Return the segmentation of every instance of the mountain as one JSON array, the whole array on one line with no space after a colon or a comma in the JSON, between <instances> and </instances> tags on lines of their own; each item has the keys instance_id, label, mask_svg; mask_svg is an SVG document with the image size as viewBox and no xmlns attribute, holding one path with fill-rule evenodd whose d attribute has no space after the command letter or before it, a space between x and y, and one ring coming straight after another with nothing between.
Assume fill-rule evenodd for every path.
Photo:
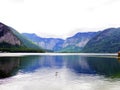
<instances>
[{"instance_id":1,"label":"mountain","mask_svg":"<svg viewBox=\"0 0 120 90\"><path fill-rule=\"evenodd\" d=\"M30 51L28 52L33 51L33 52L36 51L43 52L43 50L38 46L27 39L19 33L14 29L13 28L6 25L2 23L0 23L0 51L4 51L15 52L21 51L19 52Z\"/></svg>"},{"instance_id":2,"label":"mountain","mask_svg":"<svg viewBox=\"0 0 120 90\"><path fill-rule=\"evenodd\" d=\"M33 33L34 34L25 33L21 34L23 35L27 38L41 47L45 49L56 51L60 50L62 47L63 42L64 44L64 40L59 38L44 38L40 37Z\"/></svg>"},{"instance_id":3,"label":"mountain","mask_svg":"<svg viewBox=\"0 0 120 90\"><path fill-rule=\"evenodd\" d=\"M65 40L58 38L44 38L40 37L33 33L34 34L25 33L21 34L23 35L27 38L31 40L33 42L34 42L41 47L45 49L52 50L55 52L80 52L81 50L92 37L96 35L96 32L88 32L84 33L78 33L71 37L70 37Z\"/></svg>"},{"instance_id":4,"label":"mountain","mask_svg":"<svg viewBox=\"0 0 120 90\"><path fill-rule=\"evenodd\" d=\"M22 45L21 41L15 36L11 30L8 29L10 28L5 25L1 23L0 24L0 44L4 43L8 44L6 43L13 45L13 46L18 45L18 46Z\"/></svg>"},{"instance_id":5,"label":"mountain","mask_svg":"<svg viewBox=\"0 0 120 90\"><path fill-rule=\"evenodd\" d=\"M115 53L119 51L120 51L120 28L110 28L106 29L101 32L89 41L85 47L84 46L83 52L92 53L90 52L95 53Z\"/></svg>"},{"instance_id":6,"label":"mountain","mask_svg":"<svg viewBox=\"0 0 120 90\"><path fill-rule=\"evenodd\" d=\"M82 51L82 48L81 48L77 46L74 46L70 45L72 46L67 46L67 47L60 49L62 50L60 50L56 52L63 53L78 53Z\"/></svg>"},{"instance_id":7,"label":"mountain","mask_svg":"<svg viewBox=\"0 0 120 90\"><path fill-rule=\"evenodd\" d=\"M85 45L86 45L89 40L97 34L97 32L84 32L82 33L80 32L71 37L67 38L63 44L63 48L58 52L81 52L81 51Z\"/></svg>"}]
</instances>

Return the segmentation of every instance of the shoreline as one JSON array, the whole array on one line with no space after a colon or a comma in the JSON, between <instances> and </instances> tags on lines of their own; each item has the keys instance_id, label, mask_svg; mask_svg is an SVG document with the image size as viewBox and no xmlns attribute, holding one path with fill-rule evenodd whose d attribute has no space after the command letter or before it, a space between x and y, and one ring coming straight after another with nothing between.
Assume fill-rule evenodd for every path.
<instances>
[{"instance_id":1,"label":"shoreline","mask_svg":"<svg viewBox=\"0 0 120 90\"><path fill-rule=\"evenodd\" d=\"M0 53L0 57L12 57L25 56L32 56L30 55L35 56L39 56L37 55L42 56L72 56L72 55L76 56L80 55L78 56L95 56L99 57L97 56L102 57L112 57L117 58L117 55L119 54L115 53Z\"/></svg>"}]
</instances>

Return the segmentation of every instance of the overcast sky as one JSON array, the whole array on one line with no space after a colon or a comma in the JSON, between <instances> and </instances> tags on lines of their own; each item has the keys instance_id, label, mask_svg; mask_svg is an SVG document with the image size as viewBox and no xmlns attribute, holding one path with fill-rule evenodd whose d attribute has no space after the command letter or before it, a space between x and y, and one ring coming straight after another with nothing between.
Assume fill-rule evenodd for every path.
<instances>
[{"instance_id":1,"label":"overcast sky","mask_svg":"<svg viewBox=\"0 0 120 90\"><path fill-rule=\"evenodd\" d=\"M120 27L120 0L0 0L0 21L16 29L17 31L22 32L35 33L38 35L48 37L58 37L65 38L78 32L96 31L111 27Z\"/></svg>"}]
</instances>

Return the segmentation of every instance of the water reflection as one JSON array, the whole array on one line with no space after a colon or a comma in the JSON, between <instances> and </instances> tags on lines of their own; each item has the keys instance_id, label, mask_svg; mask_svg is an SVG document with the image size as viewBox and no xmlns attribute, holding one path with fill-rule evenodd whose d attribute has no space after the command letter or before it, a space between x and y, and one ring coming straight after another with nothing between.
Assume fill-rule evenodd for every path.
<instances>
[{"instance_id":1,"label":"water reflection","mask_svg":"<svg viewBox=\"0 0 120 90\"><path fill-rule=\"evenodd\" d=\"M18 68L20 64L20 59L18 58L11 58L7 57L4 57L0 58L0 78L4 78L9 77L13 75L15 75L18 70Z\"/></svg>"},{"instance_id":2,"label":"water reflection","mask_svg":"<svg viewBox=\"0 0 120 90\"><path fill-rule=\"evenodd\" d=\"M24 73L33 73L37 70L44 69L44 68L48 68L48 70L59 69L68 69L72 72L79 76L79 75L84 74L101 75L105 76L106 77L119 78L120 76L120 63L117 59L113 58L91 57L73 56L25 56L23 57L1 57L0 60L0 78L10 77L11 76L15 75L19 72ZM57 74L58 76L58 71Z\"/></svg>"},{"instance_id":3,"label":"water reflection","mask_svg":"<svg viewBox=\"0 0 120 90\"><path fill-rule=\"evenodd\" d=\"M78 55L77 59L71 58L70 60L66 60L67 62L67 67L74 70L74 72L76 72L78 74L84 73L85 74L91 74L104 75L106 77L120 77L120 63L117 59L113 58L108 58L92 57L79 57Z\"/></svg>"},{"instance_id":4,"label":"water reflection","mask_svg":"<svg viewBox=\"0 0 120 90\"><path fill-rule=\"evenodd\" d=\"M89 64L89 66L93 69L94 69L97 74L106 76L107 77L114 77L112 78L116 77L120 77L120 63L117 59L109 58L87 58L87 60Z\"/></svg>"}]
</instances>

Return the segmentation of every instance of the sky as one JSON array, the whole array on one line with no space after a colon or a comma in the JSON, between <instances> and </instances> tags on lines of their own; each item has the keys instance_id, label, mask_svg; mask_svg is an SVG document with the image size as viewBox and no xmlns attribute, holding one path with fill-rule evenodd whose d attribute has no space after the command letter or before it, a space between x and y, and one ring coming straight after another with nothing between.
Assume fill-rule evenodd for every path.
<instances>
[{"instance_id":1,"label":"sky","mask_svg":"<svg viewBox=\"0 0 120 90\"><path fill-rule=\"evenodd\" d=\"M73 35L78 32L82 32L97 31L102 30L106 28L115 27L120 27L120 11L119 13L120 5L120 0L0 0L0 22L1 22L14 28L21 33L25 32L30 33L35 33L40 36L43 37L56 37L65 39L65 38Z\"/></svg>"}]
</instances>

